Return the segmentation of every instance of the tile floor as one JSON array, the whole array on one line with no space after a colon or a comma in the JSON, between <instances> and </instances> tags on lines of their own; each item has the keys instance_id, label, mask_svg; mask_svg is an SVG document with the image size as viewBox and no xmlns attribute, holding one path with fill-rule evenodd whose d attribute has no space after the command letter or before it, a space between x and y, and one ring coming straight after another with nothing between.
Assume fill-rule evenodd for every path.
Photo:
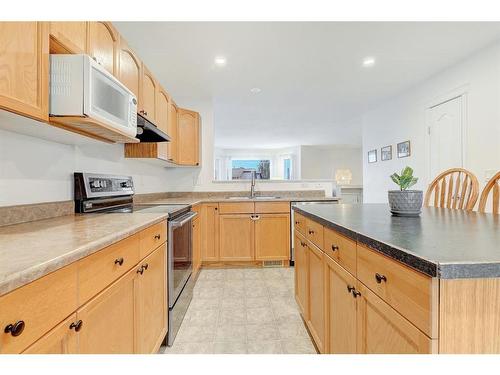
<instances>
[{"instance_id":1,"label":"tile floor","mask_svg":"<svg viewBox=\"0 0 500 375\"><path fill-rule=\"evenodd\" d=\"M164 350L167 354L316 354L315 349L298 311L298 307L295 301L293 288L294 274L293 268L254 268L250 269L230 269L202 270L194 290L194 295L173 346Z\"/></svg>"}]
</instances>

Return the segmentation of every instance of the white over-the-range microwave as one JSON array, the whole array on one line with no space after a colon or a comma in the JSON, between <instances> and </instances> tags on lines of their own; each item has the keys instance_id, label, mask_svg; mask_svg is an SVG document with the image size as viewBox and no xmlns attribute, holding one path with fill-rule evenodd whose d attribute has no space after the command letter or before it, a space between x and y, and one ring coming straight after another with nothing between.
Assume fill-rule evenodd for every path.
<instances>
[{"instance_id":1,"label":"white over-the-range microwave","mask_svg":"<svg viewBox=\"0 0 500 375\"><path fill-rule=\"evenodd\" d=\"M76 116L87 117L105 124L133 137L137 135L137 97L102 66L87 55L79 54L77 55L50 55L50 116Z\"/></svg>"}]
</instances>

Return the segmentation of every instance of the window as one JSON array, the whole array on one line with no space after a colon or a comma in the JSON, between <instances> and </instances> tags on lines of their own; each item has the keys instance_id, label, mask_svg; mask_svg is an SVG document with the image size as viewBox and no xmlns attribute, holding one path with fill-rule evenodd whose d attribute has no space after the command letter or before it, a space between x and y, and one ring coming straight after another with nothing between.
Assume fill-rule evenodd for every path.
<instances>
[{"instance_id":1,"label":"window","mask_svg":"<svg viewBox=\"0 0 500 375\"><path fill-rule=\"evenodd\" d=\"M251 179L254 172L255 174L255 179L270 179L270 160L232 160L232 180Z\"/></svg>"},{"instance_id":2,"label":"window","mask_svg":"<svg viewBox=\"0 0 500 375\"><path fill-rule=\"evenodd\" d=\"M292 179L291 178L291 159L289 158L285 159L284 160L284 168L283 179L288 180Z\"/></svg>"}]
</instances>

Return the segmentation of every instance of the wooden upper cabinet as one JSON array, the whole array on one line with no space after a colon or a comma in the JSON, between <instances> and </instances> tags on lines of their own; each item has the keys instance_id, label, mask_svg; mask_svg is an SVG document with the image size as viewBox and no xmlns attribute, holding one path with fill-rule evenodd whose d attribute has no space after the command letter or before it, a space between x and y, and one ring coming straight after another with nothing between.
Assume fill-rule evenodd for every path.
<instances>
[{"instance_id":1,"label":"wooden upper cabinet","mask_svg":"<svg viewBox=\"0 0 500 375\"><path fill-rule=\"evenodd\" d=\"M308 320L308 265L309 253L306 239L296 233L295 234L294 246L295 256L295 297L303 316L304 320Z\"/></svg>"},{"instance_id":2,"label":"wooden upper cabinet","mask_svg":"<svg viewBox=\"0 0 500 375\"><path fill-rule=\"evenodd\" d=\"M286 260L290 259L290 214L258 214L258 218L255 222L255 248L256 260Z\"/></svg>"},{"instance_id":3,"label":"wooden upper cabinet","mask_svg":"<svg viewBox=\"0 0 500 375\"><path fill-rule=\"evenodd\" d=\"M197 166L200 164L199 157L199 153L200 141L199 143L200 131L199 114L196 112L180 108L179 107L178 116L178 143L178 164Z\"/></svg>"},{"instance_id":4,"label":"wooden upper cabinet","mask_svg":"<svg viewBox=\"0 0 500 375\"><path fill-rule=\"evenodd\" d=\"M140 93L139 100L138 112L143 116L156 125L157 125L156 116L156 100L157 94L159 90L158 83L152 74L144 64L142 66L142 80L141 89Z\"/></svg>"},{"instance_id":5,"label":"wooden upper cabinet","mask_svg":"<svg viewBox=\"0 0 500 375\"><path fill-rule=\"evenodd\" d=\"M356 289L361 293L357 298L357 352L360 354L407 354L430 353L435 351L432 340L366 287L358 281Z\"/></svg>"},{"instance_id":6,"label":"wooden upper cabinet","mask_svg":"<svg viewBox=\"0 0 500 375\"><path fill-rule=\"evenodd\" d=\"M50 53L62 53L79 54L87 52L87 27L88 23L83 21L81 22L50 22Z\"/></svg>"},{"instance_id":7,"label":"wooden upper cabinet","mask_svg":"<svg viewBox=\"0 0 500 375\"><path fill-rule=\"evenodd\" d=\"M147 257L139 263L138 268L143 273L138 273L137 282L136 313L137 311L136 340L136 353L148 354L157 352L164 338L167 331L167 316L166 283L166 244L163 244Z\"/></svg>"},{"instance_id":8,"label":"wooden upper cabinet","mask_svg":"<svg viewBox=\"0 0 500 375\"><path fill-rule=\"evenodd\" d=\"M160 86L159 87L156 100L156 122L159 129L168 134L169 107L171 99L168 93ZM168 142L159 142L158 145L158 158L164 159L168 159Z\"/></svg>"},{"instance_id":9,"label":"wooden upper cabinet","mask_svg":"<svg viewBox=\"0 0 500 375\"><path fill-rule=\"evenodd\" d=\"M356 299L352 293L353 288L356 286L356 279L328 256L325 256L325 271L325 285L326 329L325 352L332 354L356 354Z\"/></svg>"},{"instance_id":10,"label":"wooden upper cabinet","mask_svg":"<svg viewBox=\"0 0 500 375\"><path fill-rule=\"evenodd\" d=\"M77 354L77 333L75 329L77 323L76 314L75 313L61 323L32 345L25 351L22 353L27 354Z\"/></svg>"},{"instance_id":11,"label":"wooden upper cabinet","mask_svg":"<svg viewBox=\"0 0 500 375\"><path fill-rule=\"evenodd\" d=\"M178 158L178 109L175 103L172 100L169 104L169 110L167 128L167 134L171 137L171 141L167 145L167 159L175 163L177 162Z\"/></svg>"},{"instance_id":12,"label":"wooden upper cabinet","mask_svg":"<svg viewBox=\"0 0 500 375\"><path fill-rule=\"evenodd\" d=\"M117 52L119 35L110 22L89 22L88 45L88 52L90 56L111 73L116 76L118 55Z\"/></svg>"},{"instance_id":13,"label":"wooden upper cabinet","mask_svg":"<svg viewBox=\"0 0 500 375\"><path fill-rule=\"evenodd\" d=\"M220 247L220 260L225 261L243 261L254 260L254 223L249 214L231 214L229 215L219 215Z\"/></svg>"},{"instance_id":14,"label":"wooden upper cabinet","mask_svg":"<svg viewBox=\"0 0 500 375\"><path fill-rule=\"evenodd\" d=\"M43 121L48 121L48 105L49 83L48 79L49 69L48 24L44 22L0 22L0 108Z\"/></svg>"},{"instance_id":15,"label":"wooden upper cabinet","mask_svg":"<svg viewBox=\"0 0 500 375\"><path fill-rule=\"evenodd\" d=\"M308 245L309 250L308 269L308 300L309 314L306 323L320 353L324 353L325 341L325 307L324 284L325 280L324 275L324 267L323 252L313 245Z\"/></svg>"},{"instance_id":16,"label":"wooden upper cabinet","mask_svg":"<svg viewBox=\"0 0 500 375\"><path fill-rule=\"evenodd\" d=\"M139 97L141 81L141 68L142 62L134 52L130 48L124 38L120 37L119 40L118 67L118 71L117 78L136 96L137 100Z\"/></svg>"}]
</instances>

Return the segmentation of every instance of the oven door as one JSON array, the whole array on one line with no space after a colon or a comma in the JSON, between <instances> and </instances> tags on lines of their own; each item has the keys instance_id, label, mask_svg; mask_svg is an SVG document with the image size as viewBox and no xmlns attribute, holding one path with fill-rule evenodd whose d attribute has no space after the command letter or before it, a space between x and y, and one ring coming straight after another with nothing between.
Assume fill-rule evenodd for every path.
<instances>
[{"instance_id":1,"label":"oven door","mask_svg":"<svg viewBox=\"0 0 500 375\"><path fill-rule=\"evenodd\" d=\"M89 117L103 122L126 134L135 137L137 133L137 100L131 91L127 88L100 65L88 57L85 64L84 73L84 114Z\"/></svg>"},{"instance_id":2,"label":"oven door","mask_svg":"<svg viewBox=\"0 0 500 375\"><path fill-rule=\"evenodd\" d=\"M169 308L173 307L192 272L192 220L198 214L195 212L189 212L168 222L168 260L167 258L168 270Z\"/></svg>"}]
</instances>

